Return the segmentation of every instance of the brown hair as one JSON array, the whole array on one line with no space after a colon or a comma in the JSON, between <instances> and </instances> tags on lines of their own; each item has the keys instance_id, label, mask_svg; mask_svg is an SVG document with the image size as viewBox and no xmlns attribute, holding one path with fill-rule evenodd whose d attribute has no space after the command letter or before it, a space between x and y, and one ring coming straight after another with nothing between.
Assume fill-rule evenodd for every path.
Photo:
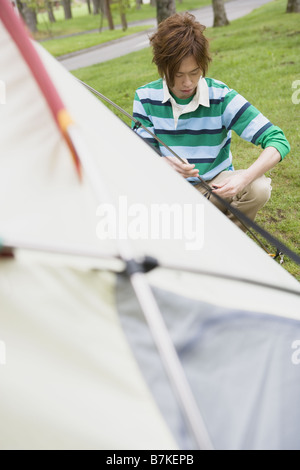
<instances>
[{"instance_id":1,"label":"brown hair","mask_svg":"<svg viewBox=\"0 0 300 470\"><path fill-rule=\"evenodd\" d=\"M178 71L182 60L188 56L193 55L201 70L204 77L211 59L209 52L209 43L207 39L203 34L206 27L197 22L195 16L187 12L183 14L175 14L160 23L156 32L150 38L150 42L153 48L153 61L156 65L160 76L166 79L168 86L173 86L175 75Z\"/></svg>"}]
</instances>

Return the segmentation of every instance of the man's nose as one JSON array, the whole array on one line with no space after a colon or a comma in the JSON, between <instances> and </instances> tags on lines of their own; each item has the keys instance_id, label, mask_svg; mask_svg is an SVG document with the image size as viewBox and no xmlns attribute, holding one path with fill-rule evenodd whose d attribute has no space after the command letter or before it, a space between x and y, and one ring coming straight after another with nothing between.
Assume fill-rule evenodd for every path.
<instances>
[{"instance_id":1,"label":"man's nose","mask_svg":"<svg viewBox=\"0 0 300 470\"><path fill-rule=\"evenodd\" d=\"M190 77L187 75L185 76L184 77L184 85L187 86L192 85L192 81Z\"/></svg>"}]
</instances>

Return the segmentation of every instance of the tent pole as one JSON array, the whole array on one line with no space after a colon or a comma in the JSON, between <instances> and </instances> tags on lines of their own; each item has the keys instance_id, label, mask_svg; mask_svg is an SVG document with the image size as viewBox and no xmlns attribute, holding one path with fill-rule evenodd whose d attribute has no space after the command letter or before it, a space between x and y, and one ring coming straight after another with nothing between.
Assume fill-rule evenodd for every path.
<instances>
[{"instance_id":1,"label":"tent pole","mask_svg":"<svg viewBox=\"0 0 300 470\"><path fill-rule=\"evenodd\" d=\"M127 271L135 293L142 309L169 379L180 406L188 428L194 439L196 446L199 450L213 450L212 444L189 384L168 331L140 263L136 261L131 247L127 240L117 239L118 248L121 259L125 262L128 267L131 266ZM82 166L88 177L95 195L99 204L105 201L113 201L114 199L110 196L105 183L102 179L101 175L93 161L78 128L74 125L68 128L69 135L78 153Z\"/></svg>"},{"instance_id":2,"label":"tent pole","mask_svg":"<svg viewBox=\"0 0 300 470\"><path fill-rule=\"evenodd\" d=\"M124 261L117 255L99 251L94 249L89 249L76 245L54 244L47 244L35 242L34 243L13 238L4 239L0 237L0 257L2 248L13 252L16 250L23 250L35 252L39 252L67 256L76 256L94 259L111 261L123 264L116 268L112 271L120 273L124 271ZM277 285L255 279L246 278L216 271L206 270L199 268L168 262L170 263L158 263L155 267L169 270L173 270L192 273L207 276L253 285L294 295L300 296L300 289L298 290L285 287L281 285Z\"/></svg>"},{"instance_id":3,"label":"tent pole","mask_svg":"<svg viewBox=\"0 0 300 470\"><path fill-rule=\"evenodd\" d=\"M159 353L173 390L179 402L189 428L199 450L214 450L205 425L187 379L168 331L158 306L144 273L138 272L130 276L130 280L145 317Z\"/></svg>"}]
</instances>

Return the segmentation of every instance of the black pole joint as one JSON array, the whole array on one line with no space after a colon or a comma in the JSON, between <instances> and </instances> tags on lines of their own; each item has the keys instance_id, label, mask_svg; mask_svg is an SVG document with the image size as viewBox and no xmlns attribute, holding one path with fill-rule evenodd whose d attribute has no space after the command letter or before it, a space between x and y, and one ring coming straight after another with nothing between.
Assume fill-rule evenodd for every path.
<instances>
[{"instance_id":1,"label":"black pole joint","mask_svg":"<svg viewBox=\"0 0 300 470\"><path fill-rule=\"evenodd\" d=\"M137 131L142 125L143 124L139 121L136 121L133 127L133 131Z\"/></svg>"},{"instance_id":2,"label":"black pole joint","mask_svg":"<svg viewBox=\"0 0 300 470\"><path fill-rule=\"evenodd\" d=\"M159 265L158 261L154 258L149 256L145 256L140 262L135 259L126 260L126 266L124 270L130 278L133 274L140 273L147 273L159 266Z\"/></svg>"}]
</instances>

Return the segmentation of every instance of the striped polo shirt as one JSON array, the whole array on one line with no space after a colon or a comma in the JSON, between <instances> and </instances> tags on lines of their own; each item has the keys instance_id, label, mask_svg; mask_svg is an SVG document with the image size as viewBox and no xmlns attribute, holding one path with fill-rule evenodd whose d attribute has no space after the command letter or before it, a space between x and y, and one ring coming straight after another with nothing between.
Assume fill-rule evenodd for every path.
<instances>
[{"instance_id":1,"label":"striped polo shirt","mask_svg":"<svg viewBox=\"0 0 300 470\"><path fill-rule=\"evenodd\" d=\"M182 158L195 165L203 179L210 180L224 170L232 170L232 155L230 149L232 129L245 140L263 148L271 146L278 150L283 159L290 150L290 146L282 130L275 126L242 96L220 81L201 77L198 85L196 94L189 100L180 100L171 94L164 80L160 79L138 88L135 94L133 109L133 116L158 137ZM159 150L162 156L166 156L171 153L144 130L140 128L137 132L140 136ZM199 181L195 178L188 178L190 182Z\"/></svg>"}]
</instances>

